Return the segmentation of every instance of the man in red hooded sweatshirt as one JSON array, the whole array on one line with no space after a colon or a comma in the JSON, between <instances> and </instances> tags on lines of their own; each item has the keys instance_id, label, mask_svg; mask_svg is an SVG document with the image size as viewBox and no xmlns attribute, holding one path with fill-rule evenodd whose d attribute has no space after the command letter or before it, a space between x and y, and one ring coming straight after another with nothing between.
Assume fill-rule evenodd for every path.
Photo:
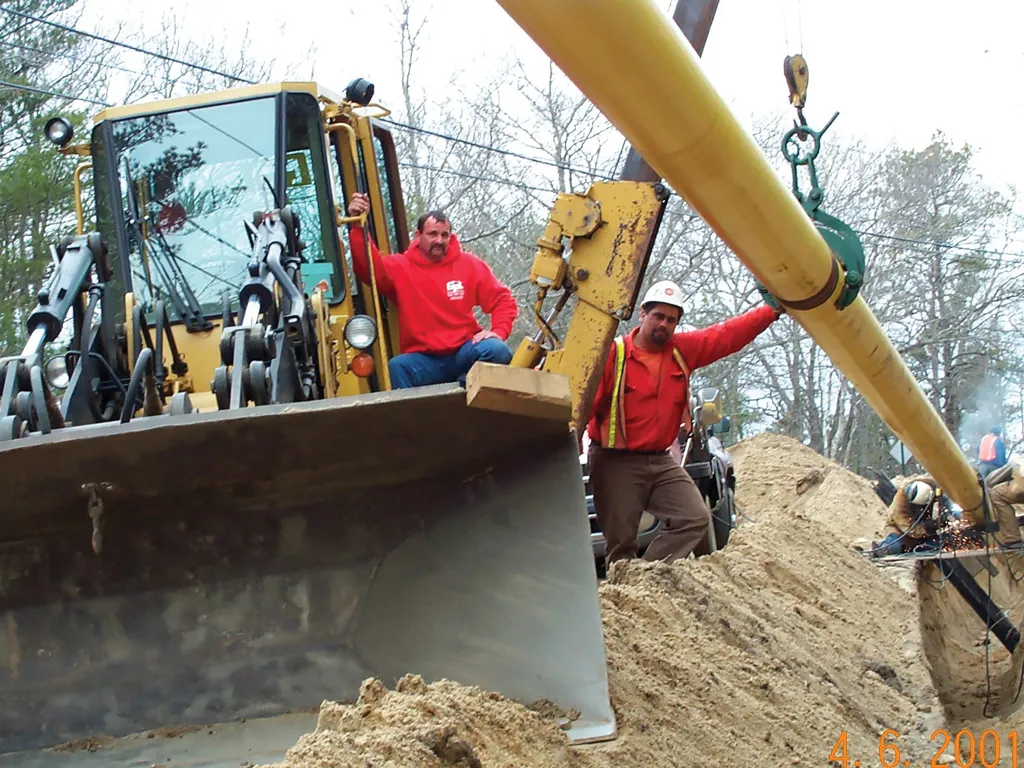
<instances>
[{"instance_id":1,"label":"man in red hooded sweatshirt","mask_svg":"<svg viewBox=\"0 0 1024 768\"><path fill-rule=\"evenodd\" d=\"M646 549L644 559L669 561L689 555L707 534L711 515L694 481L668 452L683 426L688 433L691 428L689 373L742 349L779 318L781 311L765 305L710 327L694 331L674 332L683 312L681 288L668 280L653 284L642 301L639 327L615 341L599 384L587 432L590 439L588 459L597 522L606 540L605 564L637 555L637 534L642 513L646 510L662 523L661 531Z\"/></svg>"},{"instance_id":2,"label":"man in red hooded sweatshirt","mask_svg":"<svg viewBox=\"0 0 1024 768\"><path fill-rule=\"evenodd\" d=\"M509 288L500 282L486 263L474 254L463 251L446 215L440 211L430 211L419 218L416 235L404 253L382 257L374 243L370 243L376 282L381 295L394 299L398 312L401 353L390 359L389 368L393 390L456 381L463 387L469 370L477 360L507 365L513 357L507 341L517 314L517 304ZM371 283L362 227L350 226L349 233L355 274L362 283ZM362 215L370 208L366 194L354 194L348 209L350 216ZM491 330L483 330L475 316L476 305L491 315Z\"/></svg>"}]
</instances>

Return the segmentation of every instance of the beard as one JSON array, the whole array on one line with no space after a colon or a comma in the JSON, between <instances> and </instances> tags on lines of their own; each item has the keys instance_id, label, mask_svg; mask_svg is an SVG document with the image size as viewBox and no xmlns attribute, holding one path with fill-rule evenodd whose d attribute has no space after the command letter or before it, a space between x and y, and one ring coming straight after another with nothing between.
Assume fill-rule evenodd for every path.
<instances>
[{"instance_id":1,"label":"beard","mask_svg":"<svg viewBox=\"0 0 1024 768\"><path fill-rule=\"evenodd\" d=\"M656 329L651 332L651 340L660 345L666 343L669 337L669 333L663 329Z\"/></svg>"}]
</instances>

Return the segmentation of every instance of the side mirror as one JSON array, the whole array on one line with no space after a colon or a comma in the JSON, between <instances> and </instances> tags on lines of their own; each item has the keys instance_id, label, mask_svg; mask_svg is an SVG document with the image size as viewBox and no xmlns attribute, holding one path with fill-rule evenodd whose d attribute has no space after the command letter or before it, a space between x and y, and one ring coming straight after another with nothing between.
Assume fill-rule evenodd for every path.
<instances>
[{"instance_id":1,"label":"side mirror","mask_svg":"<svg viewBox=\"0 0 1024 768\"><path fill-rule=\"evenodd\" d=\"M714 425L721 421L723 417L723 410L721 396L717 388L706 387L699 390L698 397L700 404L700 415L702 423L706 425Z\"/></svg>"},{"instance_id":2,"label":"side mirror","mask_svg":"<svg viewBox=\"0 0 1024 768\"><path fill-rule=\"evenodd\" d=\"M713 434L724 434L730 431L731 427L731 421L729 416L723 416L720 422L711 426L708 430Z\"/></svg>"}]
</instances>

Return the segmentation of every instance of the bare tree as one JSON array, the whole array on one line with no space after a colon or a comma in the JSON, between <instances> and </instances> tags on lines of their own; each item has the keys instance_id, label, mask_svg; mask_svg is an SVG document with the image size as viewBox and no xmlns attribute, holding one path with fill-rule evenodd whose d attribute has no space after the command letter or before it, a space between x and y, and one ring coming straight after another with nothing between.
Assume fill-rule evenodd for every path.
<instances>
[{"instance_id":1,"label":"bare tree","mask_svg":"<svg viewBox=\"0 0 1024 768\"><path fill-rule=\"evenodd\" d=\"M1012 338L1021 315L1020 274L1024 262L998 245L1000 234L1013 230L1010 199L987 188L970 169L970 149L955 150L940 140L922 152L872 151L853 142L827 141L816 163L825 193L824 208L860 231L867 262L863 296L909 363L951 428L957 430L964 411L977 407L979 387L996 375L1002 382L1024 380L1019 352ZM582 192L597 179L614 178L623 152L623 138L552 64L534 74L519 60L496 73L489 89L421 88L417 61L429 41L430 22L415 11L411 0L400 0L395 10L396 48L401 68L401 94L392 102L397 104L395 133L410 218L432 208L448 209L463 243L486 258L501 278L516 288L521 311L516 334L532 333L532 292L526 282L530 262L555 194L568 191ZM863 398L795 322L783 320L743 351L697 373L694 383L720 386L739 436L766 427L783 432L860 471L887 463L891 436ZM672 196L641 288L666 277L680 283L689 296L686 322L699 328L744 312L762 302L754 276L679 196ZM754 138L787 183L790 173L777 145L786 126L770 117L755 124Z\"/></svg>"},{"instance_id":2,"label":"bare tree","mask_svg":"<svg viewBox=\"0 0 1024 768\"><path fill-rule=\"evenodd\" d=\"M1024 260L1000 247L1001 235L1012 225L1013 198L987 186L972 168L971 147L955 148L940 132L928 147L918 152L896 151L888 157L887 172L877 191L884 231L892 234L888 248L901 300L899 320L892 323L892 336L950 430L958 436L965 411L977 406L974 395L998 366L1020 370L1020 351L1006 341L1024 301ZM981 434L964 437L979 439Z\"/></svg>"},{"instance_id":3,"label":"bare tree","mask_svg":"<svg viewBox=\"0 0 1024 768\"><path fill-rule=\"evenodd\" d=\"M163 99L219 90L268 81L280 66L275 58L262 59L251 56L248 52L251 48L248 27L240 43L228 45L212 33L203 40L185 35L179 15L168 11L162 16L159 33L150 35L138 34L126 37L123 41L158 55L145 57L137 62L137 68L117 100L122 104L159 98ZM313 48L301 58L312 60ZM293 62L287 66L290 71L296 70L297 64Z\"/></svg>"}]
</instances>

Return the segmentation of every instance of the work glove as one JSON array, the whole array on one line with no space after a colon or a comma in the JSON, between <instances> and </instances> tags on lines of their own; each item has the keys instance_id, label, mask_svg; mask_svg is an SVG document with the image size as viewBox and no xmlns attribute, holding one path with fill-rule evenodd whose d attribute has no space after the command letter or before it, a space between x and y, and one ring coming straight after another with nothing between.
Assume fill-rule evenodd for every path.
<instances>
[{"instance_id":1,"label":"work glove","mask_svg":"<svg viewBox=\"0 0 1024 768\"><path fill-rule=\"evenodd\" d=\"M777 318L786 312L786 311L775 297L769 292L765 286L758 282L757 284L758 290L766 304L775 310Z\"/></svg>"}]
</instances>

